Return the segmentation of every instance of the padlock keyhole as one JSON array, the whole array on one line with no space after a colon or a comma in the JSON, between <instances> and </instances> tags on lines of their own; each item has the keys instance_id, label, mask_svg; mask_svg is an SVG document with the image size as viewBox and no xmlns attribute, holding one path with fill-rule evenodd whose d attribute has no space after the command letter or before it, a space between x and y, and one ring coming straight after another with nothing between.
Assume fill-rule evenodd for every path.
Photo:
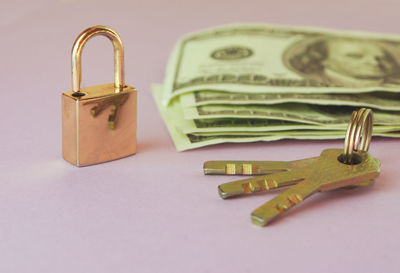
<instances>
[{"instance_id":1,"label":"padlock keyhole","mask_svg":"<svg viewBox=\"0 0 400 273\"><path fill-rule=\"evenodd\" d=\"M79 92L74 92L72 95L72 96L77 97L82 97L86 95L85 93Z\"/></svg>"}]
</instances>

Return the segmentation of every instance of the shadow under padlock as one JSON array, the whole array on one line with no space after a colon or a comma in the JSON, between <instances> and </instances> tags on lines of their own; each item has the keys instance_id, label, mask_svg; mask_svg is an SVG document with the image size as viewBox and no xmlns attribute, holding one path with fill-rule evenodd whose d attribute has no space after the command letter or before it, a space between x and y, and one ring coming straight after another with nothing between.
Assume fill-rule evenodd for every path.
<instances>
[{"instance_id":1,"label":"shadow under padlock","mask_svg":"<svg viewBox=\"0 0 400 273\"><path fill-rule=\"evenodd\" d=\"M93 26L83 31L75 41L72 50L72 80L73 90L62 94L62 153L65 160L76 166L82 166L100 163L128 156L136 153L137 96L137 89L124 83L124 51L122 42L118 34L110 28L102 26ZM81 77L81 53L86 42L91 38L98 35L103 35L110 39L114 48L114 65L115 83L99 85L80 89Z\"/></svg>"}]
</instances>

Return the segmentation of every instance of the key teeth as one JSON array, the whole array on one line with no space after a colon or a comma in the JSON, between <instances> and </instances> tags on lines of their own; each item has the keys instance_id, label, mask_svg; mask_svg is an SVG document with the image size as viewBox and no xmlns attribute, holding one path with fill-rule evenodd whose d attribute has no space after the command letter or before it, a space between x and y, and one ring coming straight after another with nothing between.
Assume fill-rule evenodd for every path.
<instances>
[{"instance_id":1,"label":"key teeth","mask_svg":"<svg viewBox=\"0 0 400 273\"><path fill-rule=\"evenodd\" d=\"M273 220L278 216L285 212L297 204L303 201L303 196L299 194L295 194L293 193L288 196L285 200L279 203L274 206L270 207L262 212L258 211L257 210L252 213L251 218L253 223L259 226L265 226Z\"/></svg>"},{"instance_id":2,"label":"key teeth","mask_svg":"<svg viewBox=\"0 0 400 273\"><path fill-rule=\"evenodd\" d=\"M243 188L244 194L249 194L253 193L260 192L268 191L274 189L278 187L278 182L272 179L265 179L263 180L255 181L243 184L242 186Z\"/></svg>"},{"instance_id":3,"label":"key teeth","mask_svg":"<svg viewBox=\"0 0 400 273\"><path fill-rule=\"evenodd\" d=\"M258 190L257 183L255 186L254 183L249 183L248 186L248 192L245 193L253 193Z\"/></svg>"},{"instance_id":4,"label":"key teeth","mask_svg":"<svg viewBox=\"0 0 400 273\"><path fill-rule=\"evenodd\" d=\"M303 201L303 197L299 194L291 194L291 195L287 197L287 198L284 202L276 204L276 209L281 213L282 213L299 203Z\"/></svg>"},{"instance_id":5,"label":"key teeth","mask_svg":"<svg viewBox=\"0 0 400 273\"><path fill-rule=\"evenodd\" d=\"M225 169L225 173L229 175L234 175L238 173L239 173L236 167L236 164L228 163L227 165L226 163Z\"/></svg>"},{"instance_id":6,"label":"key teeth","mask_svg":"<svg viewBox=\"0 0 400 273\"><path fill-rule=\"evenodd\" d=\"M247 164L243 163L242 166L242 174L245 175L252 175L253 173L253 164Z\"/></svg>"},{"instance_id":7,"label":"key teeth","mask_svg":"<svg viewBox=\"0 0 400 273\"><path fill-rule=\"evenodd\" d=\"M278 185L277 181L276 181L273 179L267 178L269 179L265 179L264 181L264 185L262 185L266 188L264 189L267 190L274 189L278 187Z\"/></svg>"}]
</instances>

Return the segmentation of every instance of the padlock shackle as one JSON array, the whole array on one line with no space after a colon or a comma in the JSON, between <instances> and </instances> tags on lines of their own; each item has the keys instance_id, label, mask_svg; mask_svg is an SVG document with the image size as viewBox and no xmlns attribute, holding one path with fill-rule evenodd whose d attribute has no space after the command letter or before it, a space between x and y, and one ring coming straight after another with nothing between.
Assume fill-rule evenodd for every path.
<instances>
[{"instance_id":1,"label":"padlock shackle","mask_svg":"<svg viewBox=\"0 0 400 273\"><path fill-rule=\"evenodd\" d=\"M124 84L124 50L121 38L113 29L104 26L98 25L87 28L81 32L75 41L73 45L71 53L72 57L72 87L74 92L79 92L82 75L81 74L81 54L84 47L87 41L93 37L98 35L102 35L107 37L112 42L114 50L114 79L115 93L118 93L123 90Z\"/></svg>"}]
</instances>

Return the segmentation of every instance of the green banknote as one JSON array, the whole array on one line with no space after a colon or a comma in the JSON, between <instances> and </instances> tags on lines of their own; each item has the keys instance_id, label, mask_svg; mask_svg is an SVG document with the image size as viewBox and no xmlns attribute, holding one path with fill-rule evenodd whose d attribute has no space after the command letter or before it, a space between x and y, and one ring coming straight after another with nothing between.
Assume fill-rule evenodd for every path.
<instances>
[{"instance_id":1,"label":"green banknote","mask_svg":"<svg viewBox=\"0 0 400 273\"><path fill-rule=\"evenodd\" d=\"M174 111L180 108L167 107L163 107L162 102L162 94L163 92L162 85L152 85L152 92L157 104L160 113L166 125L177 150L182 151L206 146L224 143L243 143L261 141L273 141L287 138L304 139L324 139L328 137L314 136L293 136L286 137L282 135L259 135L243 134L237 135L221 132L219 136L215 131L213 135L205 135L185 133L179 125L183 118L182 112ZM343 133L342 136L329 137L330 138L339 138L343 137ZM179 102L174 104L179 106Z\"/></svg>"},{"instance_id":2,"label":"green banknote","mask_svg":"<svg viewBox=\"0 0 400 273\"><path fill-rule=\"evenodd\" d=\"M183 93L203 90L256 93L304 93L313 94L318 93L341 94L380 91L400 92L400 36L355 32L350 32L312 28L285 27L260 24L253 25L233 25L214 28L188 35L179 41L175 47L168 63L163 98L163 105L167 105L172 98Z\"/></svg>"},{"instance_id":3,"label":"green banknote","mask_svg":"<svg viewBox=\"0 0 400 273\"><path fill-rule=\"evenodd\" d=\"M344 125L348 124L350 115L354 109L353 107L331 106L301 104L285 103L287 104L267 105L213 105L191 106L183 108L185 119L230 118L248 118L275 119L321 125L332 126ZM400 111L386 111L376 110L374 113L374 124L381 125L387 125L396 127L400 129Z\"/></svg>"},{"instance_id":4,"label":"green banknote","mask_svg":"<svg viewBox=\"0 0 400 273\"><path fill-rule=\"evenodd\" d=\"M244 132L273 131L304 130L342 130L346 129L347 124L344 124L336 126L323 126L312 124L308 124L275 119L255 119L247 118L249 119L237 118L219 118L215 119L211 118L201 119L185 119L182 106L181 106L179 98L175 98L164 111L167 112L171 120L170 122L181 131L186 134L189 134L201 132L227 132L240 131ZM163 93L163 85L157 84L153 84L152 87L154 94ZM155 94L154 98L158 98Z\"/></svg>"},{"instance_id":5,"label":"green banknote","mask_svg":"<svg viewBox=\"0 0 400 273\"><path fill-rule=\"evenodd\" d=\"M236 104L240 105L259 104L263 104L268 105L286 103L300 103L320 105L333 105L344 106L365 107L384 110L400 111L400 93L380 92L376 92L357 94L321 94L317 93L313 94L293 93L269 93L259 94L255 93L235 92L207 91L195 91L182 94L180 97L180 101L183 107L194 106L198 106L214 104Z\"/></svg>"},{"instance_id":6,"label":"green banknote","mask_svg":"<svg viewBox=\"0 0 400 273\"><path fill-rule=\"evenodd\" d=\"M232 132L204 132L194 133L191 135L200 136L224 136L228 135L233 136L277 136L281 135L287 138L302 136L306 137L309 136L313 139L313 137L320 139L326 139L343 138L345 134L344 130L340 131L324 130L295 130L291 131L283 131L275 132L277 131L257 132L236 132L238 131ZM382 130L374 130L374 136L400 137L400 131L387 131L380 129Z\"/></svg>"},{"instance_id":7,"label":"green banknote","mask_svg":"<svg viewBox=\"0 0 400 273\"><path fill-rule=\"evenodd\" d=\"M169 132L178 151L182 151L201 147L211 145L230 142L233 143L240 143L262 141L273 141L287 138L296 139L327 139L344 138L345 126L337 127L330 131L331 127L308 124L299 124L282 121L266 120L256 120L260 122L243 119L208 119L203 122L196 123L192 120L184 120L183 113L179 100L175 99L167 108L162 105L163 85L152 85L152 92L161 115L167 126ZM382 128L378 134L385 136L386 132L393 131L390 126L381 126ZM396 132L392 132L387 136L396 137L400 136ZM312 130L320 131L320 133L313 133Z\"/></svg>"},{"instance_id":8,"label":"green banknote","mask_svg":"<svg viewBox=\"0 0 400 273\"><path fill-rule=\"evenodd\" d=\"M182 109L179 107L182 115L180 120L173 121L180 126L185 133L208 132L257 132L295 130L301 130L305 129L314 130L344 130L347 125L328 127L330 126L320 126L320 125L291 122L283 120L263 119L248 119L238 118L198 119L188 120L184 119ZM175 107L172 107L167 110L172 111ZM391 130L394 126L388 126ZM179 105L175 104L174 106L178 107Z\"/></svg>"}]
</instances>

